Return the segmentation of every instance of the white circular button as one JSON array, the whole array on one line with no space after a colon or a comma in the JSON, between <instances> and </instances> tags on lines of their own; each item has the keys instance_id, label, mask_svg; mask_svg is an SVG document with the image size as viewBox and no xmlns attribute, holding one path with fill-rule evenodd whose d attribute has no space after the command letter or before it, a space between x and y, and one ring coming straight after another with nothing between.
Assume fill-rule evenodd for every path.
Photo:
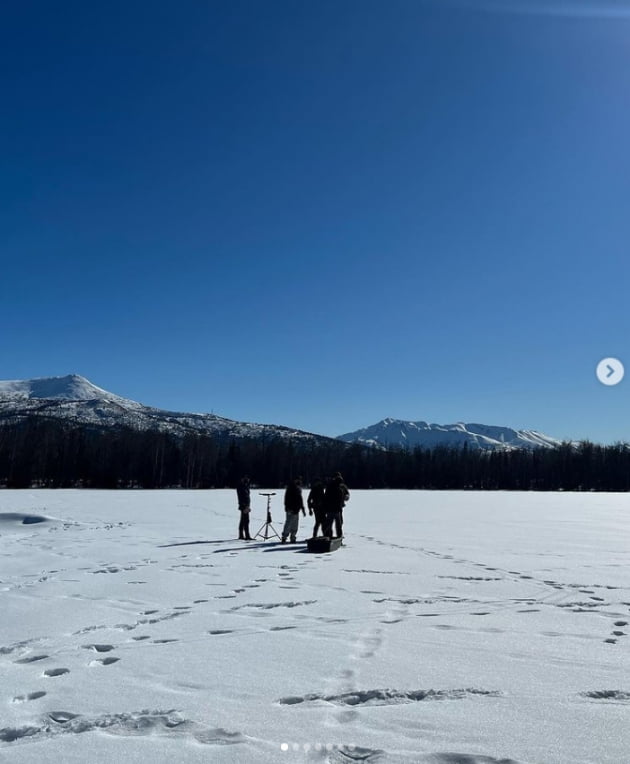
<instances>
[{"instance_id":1,"label":"white circular button","mask_svg":"<svg viewBox=\"0 0 630 764\"><path fill-rule=\"evenodd\" d=\"M622 381L625 373L624 367L621 361L615 358L610 357L602 359L599 363L596 370L597 377L600 382L605 385L610 386L616 385Z\"/></svg>"}]
</instances>

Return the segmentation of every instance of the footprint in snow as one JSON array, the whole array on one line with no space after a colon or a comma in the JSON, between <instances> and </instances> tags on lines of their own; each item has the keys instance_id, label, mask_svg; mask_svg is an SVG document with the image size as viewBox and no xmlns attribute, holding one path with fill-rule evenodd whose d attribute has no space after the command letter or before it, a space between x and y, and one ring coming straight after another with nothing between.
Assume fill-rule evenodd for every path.
<instances>
[{"instance_id":1,"label":"footprint in snow","mask_svg":"<svg viewBox=\"0 0 630 764\"><path fill-rule=\"evenodd\" d=\"M53 669L48 669L43 672L43 676L48 677L57 677L71 672L68 668L55 668Z\"/></svg>"},{"instance_id":2,"label":"footprint in snow","mask_svg":"<svg viewBox=\"0 0 630 764\"><path fill-rule=\"evenodd\" d=\"M114 646L109 644L89 644L83 645L83 649L87 649L92 650L99 653L109 652L114 649Z\"/></svg>"},{"instance_id":3,"label":"footprint in snow","mask_svg":"<svg viewBox=\"0 0 630 764\"><path fill-rule=\"evenodd\" d=\"M44 691L35 691L37 692L32 692L25 695L18 695L13 698L12 702L19 703L31 701L44 697L47 693Z\"/></svg>"},{"instance_id":4,"label":"footprint in snow","mask_svg":"<svg viewBox=\"0 0 630 764\"><path fill-rule=\"evenodd\" d=\"M26 664L42 660L48 658L49 656L44 654L38 655L28 656L24 658L19 659L14 662L17 664Z\"/></svg>"},{"instance_id":5,"label":"footprint in snow","mask_svg":"<svg viewBox=\"0 0 630 764\"><path fill-rule=\"evenodd\" d=\"M119 661L120 659L116 657L111 656L101 659L97 659L90 662L89 666L99 665L106 666L111 665Z\"/></svg>"}]
</instances>

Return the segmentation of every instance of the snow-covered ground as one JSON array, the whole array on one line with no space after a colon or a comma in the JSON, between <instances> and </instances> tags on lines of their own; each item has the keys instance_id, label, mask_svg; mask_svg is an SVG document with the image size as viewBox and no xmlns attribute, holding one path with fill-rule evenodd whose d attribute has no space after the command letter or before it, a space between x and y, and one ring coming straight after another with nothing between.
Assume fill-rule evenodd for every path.
<instances>
[{"instance_id":1,"label":"snow-covered ground","mask_svg":"<svg viewBox=\"0 0 630 764\"><path fill-rule=\"evenodd\" d=\"M284 546L268 541L236 542L238 516L232 491L1 491L0 500L0 757L15 762L151 762L432 762L436 764L522 763L616 764L630 759L630 495L354 491L346 512L346 546L332 554L310 555L302 545ZM264 522L264 498L254 495L253 534ZM275 528L282 529L281 492L271 505ZM302 519L302 537L310 536L311 521Z\"/></svg>"}]
</instances>

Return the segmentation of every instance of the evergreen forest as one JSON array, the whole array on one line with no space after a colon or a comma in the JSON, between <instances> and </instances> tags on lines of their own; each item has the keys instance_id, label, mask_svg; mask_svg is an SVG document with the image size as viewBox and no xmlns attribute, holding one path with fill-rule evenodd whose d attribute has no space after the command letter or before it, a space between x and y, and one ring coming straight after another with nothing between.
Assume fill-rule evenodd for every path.
<instances>
[{"instance_id":1,"label":"evergreen forest","mask_svg":"<svg viewBox=\"0 0 630 764\"><path fill-rule=\"evenodd\" d=\"M0 488L143 488L147 489L178 488L200 489L234 487L242 475L248 475L255 486L281 487L299 475L306 486L317 477L324 478L340 470L349 488L376 489L594 491L630 491L630 448L627 444L599 445L588 442L576 444L566 443L554 449L484 451L466 447L443 447L410 450L396 449L384 450L327 439L297 442L287 438L253 439L220 439L197 434L180 437L166 432L81 427L57 420L34 417L6 422L0 426Z\"/></svg>"}]
</instances>

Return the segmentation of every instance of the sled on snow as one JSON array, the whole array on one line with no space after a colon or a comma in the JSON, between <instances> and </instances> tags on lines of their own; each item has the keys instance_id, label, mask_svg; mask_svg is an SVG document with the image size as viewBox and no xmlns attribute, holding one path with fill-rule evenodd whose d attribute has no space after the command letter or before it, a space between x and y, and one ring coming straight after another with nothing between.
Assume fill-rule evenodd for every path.
<instances>
[{"instance_id":1,"label":"sled on snow","mask_svg":"<svg viewBox=\"0 0 630 764\"><path fill-rule=\"evenodd\" d=\"M315 553L331 552L336 550L342 546L342 538L318 537L314 538L307 539L307 551Z\"/></svg>"}]
</instances>

